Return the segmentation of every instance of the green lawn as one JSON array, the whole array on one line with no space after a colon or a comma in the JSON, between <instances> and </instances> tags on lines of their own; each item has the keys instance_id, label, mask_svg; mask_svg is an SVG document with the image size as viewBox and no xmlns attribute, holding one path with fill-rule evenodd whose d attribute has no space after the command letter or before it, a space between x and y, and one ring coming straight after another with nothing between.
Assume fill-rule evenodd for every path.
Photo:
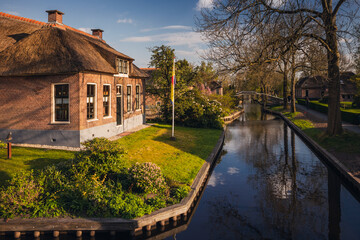
<instances>
[{"instance_id":1,"label":"green lawn","mask_svg":"<svg viewBox=\"0 0 360 240\"><path fill-rule=\"evenodd\" d=\"M124 156L128 161L129 166L136 162L152 162L158 165L167 179L177 182L190 184L195 177L202 165L213 149L222 131L215 129L192 128L186 127L175 127L175 133L176 141L170 140L171 132L171 125L166 125L158 124L117 140L129 153Z\"/></svg>"},{"instance_id":2,"label":"green lawn","mask_svg":"<svg viewBox=\"0 0 360 240\"><path fill-rule=\"evenodd\" d=\"M331 136L327 135L324 129L315 128L314 124L309 120L296 118L299 112L295 113L283 112L284 116L285 116L302 130L310 137L318 143L324 148L330 151L342 152L355 153L360 153L360 148L354 147L355 146L360 146L360 135L346 130L345 129L341 135Z\"/></svg>"},{"instance_id":3,"label":"green lawn","mask_svg":"<svg viewBox=\"0 0 360 240\"><path fill-rule=\"evenodd\" d=\"M171 126L158 124L124 137L114 142L104 139L95 139L86 143L86 149L75 156L73 152L24 148L14 148L13 159L6 160L6 150L1 150L1 171L2 175L0 191L0 219L19 217L31 218L42 217L120 217L130 219L148 214L158 209L180 202L190 192L190 185L208 156L215 146L222 131L213 129L203 129L183 127L176 127L175 132L176 141L170 140ZM44 167L61 161L65 162L54 167L43 169ZM145 162L151 162L156 164L140 164ZM4 180L10 178L10 181L4 184ZM65 161L73 157L75 161ZM20 173L11 177L16 172Z\"/></svg>"},{"instance_id":4,"label":"green lawn","mask_svg":"<svg viewBox=\"0 0 360 240\"><path fill-rule=\"evenodd\" d=\"M0 185L2 185L6 179L10 179L11 175L16 172L22 169L41 169L49 165L58 163L64 160L71 159L74 157L74 152L58 150L52 150L31 148L17 147L12 147L12 158L7 160L7 149L0 149Z\"/></svg>"},{"instance_id":5,"label":"green lawn","mask_svg":"<svg viewBox=\"0 0 360 240\"><path fill-rule=\"evenodd\" d=\"M176 141L170 140L171 132L171 126L158 124L127 136L117 140L128 152L125 156L129 167L136 162L152 162L157 164L162 170L166 178L176 182L190 184L215 145L221 133L221 130L180 127L175 128ZM13 173L22 169L40 169L45 167L74 157L74 152L57 150L52 150L17 147L12 147L12 159L7 159L7 149L0 149L0 185L6 180L10 178Z\"/></svg>"}]
</instances>

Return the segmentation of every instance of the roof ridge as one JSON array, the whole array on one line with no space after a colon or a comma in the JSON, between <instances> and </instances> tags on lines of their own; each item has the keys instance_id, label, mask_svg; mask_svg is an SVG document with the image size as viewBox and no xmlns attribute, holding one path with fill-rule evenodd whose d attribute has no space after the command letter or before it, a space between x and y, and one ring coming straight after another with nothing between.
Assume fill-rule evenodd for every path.
<instances>
[{"instance_id":1,"label":"roof ridge","mask_svg":"<svg viewBox=\"0 0 360 240\"><path fill-rule=\"evenodd\" d=\"M90 34L75 28L68 26L64 24L51 23L47 23L35 20L28 18L18 16L2 12L0 12L0 16L1 16L18 20L26 22L43 26L54 27L59 27L62 29L68 29L73 31L98 40L105 42L103 39L100 39L96 36L94 36Z\"/></svg>"},{"instance_id":2,"label":"roof ridge","mask_svg":"<svg viewBox=\"0 0 360 240\"><path fill-rule=\"evenodd\" d=\"M22 21L34 24L40 25L44 25L47 23L39 21L28 18L18 16L10 14L4 13L5 12L0 12L0 16L1 16L14 19L21 21Z\"/></svg>"}]
</instances>

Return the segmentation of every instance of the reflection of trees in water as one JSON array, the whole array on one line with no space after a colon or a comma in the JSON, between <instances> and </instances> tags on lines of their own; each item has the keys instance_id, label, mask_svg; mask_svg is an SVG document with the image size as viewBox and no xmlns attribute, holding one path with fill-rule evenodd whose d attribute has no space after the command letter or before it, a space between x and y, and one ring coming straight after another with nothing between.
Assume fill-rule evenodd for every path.
<instances>
[{"instance_id":1,"label":"reflection of trees in water","mask_svg":"<svg viewBox=\"0 0 360 240\"><path fill-rule=\"evenodd\" d=\"M326 238L327 220L328 211L327 206L327 169L313 156L311 160L303 157L307 155L296 154L295 147L295 135L286 125L278 124L278 121L265 121L245 124L243 127L233 129L230 134L233 139L236 138L238 145L236 151L242 155L248 164L253 166L256 171L247 179L257 191L257 200L263 223L265 228L276 230L279 237L284 238L304 237L309 236L320 238ZM238 223L231 223L235 225L244 222L247 218L238 214L236 207L224 201L224 203L219 205L219 212L234 212L235 216L230 214L222 216L219 221L227 221L224 217L234 218L238 219ZM255 113L249 116L255 117ZM252 223L248 221L244 225Z\"/></svg>"},{"instance_id":2,"label":"reflection of trees in water","mask_svg":"<svg viewBox=\"0 0 360 240\"><path fill-rule=\"evenodd\" d=\"M217 198L205 203L208 205L211 217L209 219L211 228L209 230L211 233L212 239L263 239L262 233L262 229L254 223L251 218L240 212L240 206L235 205L242 200L240 200L241 196L232 194ZM250 215L255 214L253 211Z\"/></svg>"}]
</instances>

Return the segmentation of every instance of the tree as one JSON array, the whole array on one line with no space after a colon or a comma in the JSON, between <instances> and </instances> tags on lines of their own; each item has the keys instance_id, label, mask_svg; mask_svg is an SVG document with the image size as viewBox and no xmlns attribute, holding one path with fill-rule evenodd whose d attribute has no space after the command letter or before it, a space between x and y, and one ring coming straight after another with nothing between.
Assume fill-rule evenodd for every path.
<instances>
[{"instance_id":1,"label":"tree","mask_svg":"<svg viewBox=\"0 0 360 240\"><path fill-rule=\"evenodd\" d=\"M150 64L150 66L156 68L152 76L152 83L147 85L146 91L162 100L162 111L164 119L167 121L171 118L171 114L170 93L172 73L173 63L175 56L175 50L168 46L163 45L161 46L156 46L150 49L152 53ZM175 99L188 89L188 86L192 86L195 81L195 76L196 74L192 65L185 59L181 60L177 60L175 65L176 71Z\"/></svg>"},{"instance_id":2,"label":"tree","mask_svg":"<svg viewBox=\"0 0 360 240\"><path fill-rule=\"evenodd\" d=\"M259 35L264 29L273 27L275 30L282 23L281 19L291 16L295 16L299 21L296 28L289 32L283 37L276 39L268 44L263 45L263 49L280 49L274 46L284 46L282 51L271 51L272 54L268 55L267 61L276 60L285 52L289 51L294 42L302 38L309 38L318 41L327 51L327 70L330 81L329 88L329 104L327 133L330 135L338 134L342 132L340 109L340 96L339 61L340 57L338 43L338 33L345 33L346 29L354 24L354 19L356 16L352 11L356 12L357 8L355 0L339 0L334 6L332 0L312 0L314 1L300 0L277 1L269 0L216 0L213 9L206 9L202 11L201 16L197 21L198 29L209 40L210 50L209 57L223 67L235 71L248 66L250 64L254 64L262 58L254 59L249 63L245 58L243 45L247 48L249 41ZM341 31L338 30L338 24L341 28Z\"/></svg>"}]
</instances>

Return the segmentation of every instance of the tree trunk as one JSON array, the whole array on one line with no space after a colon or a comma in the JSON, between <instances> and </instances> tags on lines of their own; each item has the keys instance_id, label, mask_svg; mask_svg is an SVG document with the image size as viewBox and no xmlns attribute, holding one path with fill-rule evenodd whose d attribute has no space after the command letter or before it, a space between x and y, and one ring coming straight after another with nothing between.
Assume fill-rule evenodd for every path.
<instances>
[{"instance_id":1,"label":"tree trunk","mask_svg":"<svg viewBox=\"0 0 360 240\"><path fill-rule=\"evenodd\" d=\"M291 72L291 104L291 112L294 113L296 112L296 108L295 101L296 101L295 94L295 75L296 71L295 66L295 55L296 51L294 51L293 53L292 51L292 55Z\"/></svg>"},{"instance_id":2,"label":"tree trunk","mask_svg":"<svg viewBox=\"0 0 360 240\"><path fill-rule=\"evenodd\" d=\"M283 81L283 106L284 110L288 109L287 98L287 92L288 78L287 74L288 74L287 64L289 63L285 62L287 60L283 60L284 64Z\"/></svg>"},{"instance_id":3,"label":"tree trunk","mask_svg":"<svg viewBox=\"0 0 360 240\"><path fill-rule=\"evenodd\" d=\"M329 13L329 15L326 19L326 40L329 47L330 51L328 49L328 70L329 86L328 121L327 132L330 136L340 134L342 133L342 128L340 106L340 80L339 59L340 55L338 50L337 39L337 35L336 18Z\"/></svg>"}]
</instances>

